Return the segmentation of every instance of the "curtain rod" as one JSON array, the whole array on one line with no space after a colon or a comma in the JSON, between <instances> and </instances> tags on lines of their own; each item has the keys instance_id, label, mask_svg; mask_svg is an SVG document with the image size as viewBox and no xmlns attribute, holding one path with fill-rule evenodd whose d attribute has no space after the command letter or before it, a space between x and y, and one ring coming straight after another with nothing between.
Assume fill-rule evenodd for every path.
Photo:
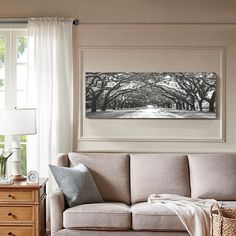
<instances>
[{"instance_id":1,"label":"curtain rod","mask_svg":"<svg viewBox=\"0 0 236 236\"><path fill-rule=\"evenodd\" d=\"M13 24L26 24L28 23L28 19L26 18L0 18L0 23ZM73 20L73 25L79 25L79 18L78 20L77 18Z\"/></svg>"}]
</instances>

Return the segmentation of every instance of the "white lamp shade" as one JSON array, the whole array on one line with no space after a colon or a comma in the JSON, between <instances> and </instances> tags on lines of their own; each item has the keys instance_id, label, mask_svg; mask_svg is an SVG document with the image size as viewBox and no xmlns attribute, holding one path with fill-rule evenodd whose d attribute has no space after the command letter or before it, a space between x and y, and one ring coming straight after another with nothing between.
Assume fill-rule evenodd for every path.
<instances>
[{"instance_id":1,"label":"white lamp shade","mask_svg":"<svg viewBox=\"0 0 236 236\"><path fill-rule=\"evenodd\" d=\"M4 110L0 110L0 135L24 135L35 134L36 132L36 109L2 109Z\"/></svg>"}]
</instances>

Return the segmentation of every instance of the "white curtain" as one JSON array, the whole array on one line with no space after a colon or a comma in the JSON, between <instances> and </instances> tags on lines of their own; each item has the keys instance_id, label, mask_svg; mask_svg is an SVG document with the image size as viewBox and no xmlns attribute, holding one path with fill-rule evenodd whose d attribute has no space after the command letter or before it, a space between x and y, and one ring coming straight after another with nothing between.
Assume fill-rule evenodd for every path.
<instances>
[{"instance_id":1,"label":"white curtain","mask_svg":"<svg viewBox=\"0 0 236 236\"><path fill-rule=\"evenodd\" d=\"M28 107L36 107L37 111L37 135L28 137L27 156L27 170L37 170L41 177L49 177L49 164L55 164L56 160L57 154L61 152L68 152L72 150L72 118L73 96L73 65L72 42L72 19L54 18L31 18L28 22L29 56L28 81ZM50 178L48 184L48 191L51 192L54 188L52 178Z\"/></svg>"}]
</instances>

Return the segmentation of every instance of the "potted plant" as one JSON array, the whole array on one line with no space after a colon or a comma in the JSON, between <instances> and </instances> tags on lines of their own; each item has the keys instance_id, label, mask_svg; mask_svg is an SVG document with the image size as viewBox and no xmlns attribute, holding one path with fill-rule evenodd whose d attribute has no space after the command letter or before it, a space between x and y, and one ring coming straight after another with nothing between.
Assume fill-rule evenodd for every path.
<instances>
[{"instance_id":1,"label":"potted plant","mask_svg":"<svg viewBox=\"0 0 236 236\"><path fill-rule=\"evenodd\" d=\"M5 150L3 149L1 154L0 157L0 179L6 179L7 175L6 174L6 167L8 158L13 154L13 151L11 150Z\"/></svg>"}]
</instances>

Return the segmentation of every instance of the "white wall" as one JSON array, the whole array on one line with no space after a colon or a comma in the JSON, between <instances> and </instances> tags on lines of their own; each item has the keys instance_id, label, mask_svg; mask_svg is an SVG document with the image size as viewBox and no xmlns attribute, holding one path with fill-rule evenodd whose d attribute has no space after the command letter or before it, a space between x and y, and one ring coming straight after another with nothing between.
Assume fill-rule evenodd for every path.
<instances>
[{"instance_id":1,"label":"white wall","mask_svg":"<svg viewBox=\"0 0 236 236\"><path fill-rule=\"evenodd\" d=\"M132 152L234 152L236 140L236 127L234 123L236 119L236 107L234 107L236 82L235 78L236 70L235 66L236 56L236 25L186 24L155 24L149 25L135 24L105 24L99 25L85 24L80 26L78 33L78 77L77 92L75 101L80 101L79 117L78 150L89 150L112 151L116 150ZM162 120L158 119L146 120L133 119L127 120L93 120L85 118L84 95L84 73L92 71L101 72L128 71L133 72L174 71L213 71L217 73L217 118L213 120Z\"/></svg>"},{"instance_id":2,"label":"white wall","mask_svg":"<svg viewBox=\"0 0 236 236\"><path fill-rule=\"evenodd\" d=\"M75 32L74 50L75 62L75 131L81 124L77 139L77 131L74 137L74 148L82 150L138 151L185 152L233 152L236 148L236 131L234 123L236 116L236 110L234 104L236 96L234 91L236 87L235 77L236 73L234 63L236 59L236 25L219 25L223 23L236 23L236 0L230 0L122 0L20 0L0 0L0 17L7 17L60 16L79 18L82 25L74 28ZM217 97L220 102L218 120L205 122L197 121L189 122L177 121L171 122L165 121L160 124L156 121L146 122L140 121L132 123L129 121L101 123L88 121L83 116L82 100L81 85L84 70L96 68L95 65L100 66L101 70L111 70L114 64L110 61L105 68L95 60L82 60L80 52L82 51L93 50L96 45L100 51L100 56L104 57L104 51L102 47L112 51L114 56L114 48L136 46L139 53L141 47L147 47L160 48L173 47L180 51L183 46L190 50L198 47L195 52L199 54L204 47L209 60L204 59L195 69L202 70L211 67L218 73L220 79ZM183 56L179 58L183 58L176 63L167 64L164 60L159 69L172 70L174 67L192 71L195 65L187 63ZM125 64L136 71L149 71L159 67L156 63L151 68L144 59L136 64L136 70L133 64ZM212 46L216 50L215 58L209 51ZM126 53L128 58L132 58L132 53L127 49ZM206 25L205 23L221 23L214 25ZM110 127L109 132L105 131L106 125ZM124 133L120 132L121 127L126 129ZM180 25L176 23L186 23L190 25ZM85 67L81 66L81 60L85 63ZM160 132L164 134L164 138L160 138ZM122 61L119 57L116 64ZM127 23L142 23L131 25ZM200 26L194 23L204 23ZM192 53L192 59L197 55ZM177 137L178 132L183 137ZM173 23L166 26L165 23ZM122 70L122 62L119 66ZM172 129L178 125L178 129ZM82 118L78 119L80 113ZM83 135L81 132L83 125ZM134 127L139 127L136 131Z\"/></svg>"},{"instance_id":3,"label":"white wall","mask_svg":"<svg viewBox=\"0 0 236 236\"><path fill-rule=\"evenodd\" d=\"M236 22L236 0L153 0L19 0L0 0L0 17L19 17L42 16L55 16L78 17L82 23L164 23L168 22L175 23L186 22L190 23L197 22L212 22L223 23Z\"/></svg>"}]
</instances>

